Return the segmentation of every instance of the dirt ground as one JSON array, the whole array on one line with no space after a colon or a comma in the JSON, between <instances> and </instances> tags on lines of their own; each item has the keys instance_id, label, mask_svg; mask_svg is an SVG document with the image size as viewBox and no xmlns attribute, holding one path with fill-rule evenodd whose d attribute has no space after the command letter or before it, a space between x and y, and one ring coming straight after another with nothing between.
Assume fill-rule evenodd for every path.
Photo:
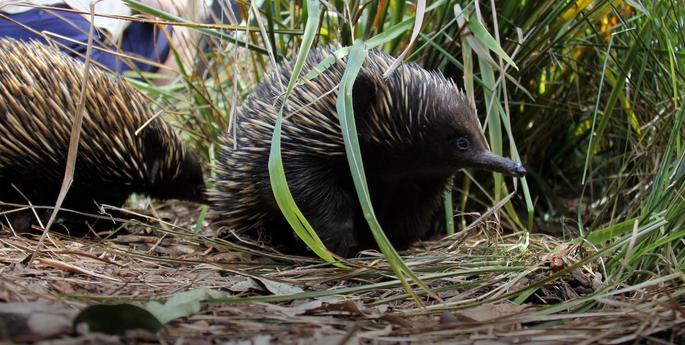
<instances>
[{"instance_id":1,"label":"dirt ground","mask_svg":"<svg viewBox=\"0 0 685 345\"><path fill-rule=\"evenodd\" d=\"M37 253L39 235L17 235L4 225L0 238L0 338L9 343L36 342L43 344L318 344L556 344L607 343L682 344L685 339L685 300L679 287L684 275L679 271L638 287L617 288L598 295L603 278L601 265L572 265L588 254L548 236L533 236L524 254L510 254L519 242L519 236L488 237L485 230L466 239L425 242L406 255L408 264L423 276L433 296L416 289L423 307L409 296L376 253L367 253L347 270L334 268L312 259L279 255L245 240L226 242L214 237L206 224L195 234L199 207L177 204L160 206L150 213L156 218L147 225L129 225L129 233L110 238L72 238L56 233L50 234ZM132 330L109 336L73 322L79 312L88 306L125 304L150 308L150 301L166 302L168 321L160 332ZM522 300L520 291L529 286L539 286ZM128 308L123 312L128 320L139 320ZM120 322L104 317L101 322L114 323ZM173 298L184 301L171 306Z\"/></svg>"}]
</instances>

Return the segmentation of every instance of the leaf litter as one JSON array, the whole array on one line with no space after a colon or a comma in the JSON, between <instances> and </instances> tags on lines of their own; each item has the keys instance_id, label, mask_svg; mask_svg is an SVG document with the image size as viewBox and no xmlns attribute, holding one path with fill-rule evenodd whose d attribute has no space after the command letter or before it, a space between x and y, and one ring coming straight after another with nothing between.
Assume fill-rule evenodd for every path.
<instances>
[{"instance_id":1,"label":"leaf litter","mask_svg":"<svg viewBox=\"0 0 685 345\"><path fill-rule=\"evenodd\" d=\"M160 204L154 220L127 226L130 233L108 238L73 238L50 232L32 265L26 267L25 260L39 241L40 235L16 235L3 226L0 241L0 337L15 341L61 341L65 344L116 343L266 344L371 343L522 343L553 344L646 342L675 344L682 340L685 321L683 274L678 273L636 286L620 285L621 290L605 290L600 263L583 261L589 253L549 236L531 234L527 249L516 249L521 234L491 236L484 226L465 238L438 239L417 244L413 250L403 253L406 262L444 302L435 301L419 288L415 288L426 307L419 307L393 277L390 268L371 250L351 262L355 266L345 270L306 258L277 254L258 242L220 240L207 225L198 235L193 232L201 208L175 203ZM129 320L134 326L104 334L71 325L89 307L100 305L129 305L146 311L165 327L157 333L141 330L153 320Z\"/></svg>"}]
</instances>

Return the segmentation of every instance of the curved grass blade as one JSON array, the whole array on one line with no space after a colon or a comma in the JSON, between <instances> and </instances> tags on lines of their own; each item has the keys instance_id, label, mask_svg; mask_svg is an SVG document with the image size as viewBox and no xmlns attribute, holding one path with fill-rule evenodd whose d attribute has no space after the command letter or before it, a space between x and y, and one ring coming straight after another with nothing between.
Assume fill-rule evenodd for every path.
<instances>
[{"instance_id":1,"label":"curved grass blade","mask_svg":"<svg viewBox=\"0 0 685 345\"><path fill-rule=\"evenodd\" d=\"M385 29L380 33L372 37L365 41L367 48L370 49L380 46L392 41L403 34L412 27L412 24L416 22L416 16L411 16L404 20ZM444 0L436 1L426 8L424 12L427 13L439 8L447 1Z\"/></svg>"},{"instance_id":2,"label":"curved grass blade","mask_svg":"<svg viewBox=\"0 0 685 345\"><path fill-rule=\"evenodd\" d=\"M281 143L283 116L283 112L287 99L292 92L303 67L306 57L315 37L319 21L319 2L315 0L308 0L309 7L308 16L302 41L294 68L278 112L273 134L268 165L271 185L277 203L283 215L296 233L310 249L325 261L333 263L337 266L345 267L337 262L324 245L316 233L297 206L288 186L284 169L281 152Z\"/></svg>"},{"instance_id":3,"label":"curved grass blade","mask_svg":"<svg viewBox=\"0 0 685 345\"><path fill-rule=\"evenodd\" d=\"M467 24L473 35L477 38L479 42L492 51L500 57L517 70L519 70L517 66L514 62L485 28L478 20L468 20Z\"/></svg>"},{"instance_id":4,"label":"curved grass blade","mask_svg":"<svg viewBox=\"0 0 685 345\"><path fill-rule=\"evenodd\" d=\"M417 1L416 13L414 22L414 26L409 43L404 50L395 60L390 67L386 70L384 74L384 78L387 78L403 61L405 56L409 51L413 45L420 32L423 22L424 17L426 10L426 1L424 0Z\"/></svg>"},{"instance_id":5,"label":"curved grass blade","mask_svg":"<svg viewBox=\"0 0 685 345\"><path fill-rule=\"evenodd\" d=\"M375 215L372 205L361 156L354 116L352 92L354 82L367 56L367 49L363 41L356 41L349 54L346 68L340 83L336 106L345 145L346 153L356 191L361 205L364 216L381 251L405 289L419 305L421 302L407 282L406 275L424 289L430 291L417 275L406 265L392 246L383 231ZM434 297L438 297L431 293Z\"/></svg>"}]
</instances>

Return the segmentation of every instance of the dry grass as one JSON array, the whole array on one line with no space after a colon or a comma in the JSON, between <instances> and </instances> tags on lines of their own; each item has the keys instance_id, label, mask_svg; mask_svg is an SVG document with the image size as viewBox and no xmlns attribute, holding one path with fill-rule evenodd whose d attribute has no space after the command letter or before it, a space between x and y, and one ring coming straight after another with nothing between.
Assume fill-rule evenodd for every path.
<instances>
[{"instance_id":1,"label":"dry grass","mask_svg":"<svg viewBox=\"0 0 685 345\"><path fill-rule=\"evenodd\" d=\"M185 291L201 288L212 290L213 299L205 301L200 311L171 322L157 335L137 331L106 339L93 333L77 335L66 329L48 336L72 344L87 343L92 340L131 343L162 342L211 343L247 341L257 344L268 340L279 343L460 343L537 343L541 344L616 343L677 343L683 340L685 319L681 271L643 284L603 293L598 290L604 277L600 263L577 265L591 255L550 236L533 235L525 248L517 235L498 237L493 222L469 238L424 242L405 257L409 265L422 276L441 301L421 295L425 308L417 307L392 275L385 263L371 254L350 262L358 268L346 271L319 264L307 263L308 259L285 256L275 260L228 248L224 241L213 239L210 227L204 227L200 235L192 234L199 211L194 205L168 204L157 207L149 225L129 225L131 232L108 239L73 239L51 232L32 266L24 265L40 237L31 235L14 236L5 227L0 237L0 299L7 302L33 303L42 302L72 313L91 304L127 302L140 305L150 300L164 300ZM508 300L512 292L541 283L538 289L520 305ZM588 301L594 301L591 308L575 308ZM555 310L554 306L564 301L564 307ZM245 243L257 251L265 249ZM172 225L160 219L174 219Z\"/></svg>"}]
</instances>

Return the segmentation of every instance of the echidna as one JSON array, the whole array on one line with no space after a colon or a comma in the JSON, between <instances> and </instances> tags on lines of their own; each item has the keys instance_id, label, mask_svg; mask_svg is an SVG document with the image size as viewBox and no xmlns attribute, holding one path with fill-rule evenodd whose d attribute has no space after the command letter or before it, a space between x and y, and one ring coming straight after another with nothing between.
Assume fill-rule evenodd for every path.
<instances>
[{"instance_id":1,"label":"echidna","mask_svg":"<svg viewBox=\"0 0 685 345\"><path fill-rule=\"evenodd\" d=\"M403 64L384 80L383 74L395 59L379 51L371 50L354 84L353 95L355 117L368 185L376 215L390 241L398 248L405 248L427 233L441 204L441 196L458 169L472 167L500 172L512 176L522 176L527 172L520 164L490 152L473 106L455 84L438 73L429 72L412 63ZM375 247L375 242L360 207L346 158L336 107L337 88L346 66L346 61L338 60L314 79L297 87L287 101L284 113L282 148L284 166L290 189L297 204L328 249L342 256L352 256L357 250ZM268 160L277 107L282 100L282 90L277 73L284 82L290 79L293 63L280 65L274 73L260 85L246 101L239 114L234 140L232 134L225 134L216 166L216 191L209 192L217 224L236 231L258 231L287 248L302 248L277 206L269 183ZM303 69L303 74L311 70L333 51L331 47L311 51Z\"/></svg>"},{"instance_id":2,"label":"echidna","mask_svg":"<svg viewBox=\"0 0 685 345\"><path fill-rule=\"evenodd\" d=\"M205 189L201 167L196 157L183 147L170 125L154 115L143 95L125 82L93 67L89 71L85 93L85 113L72 185L63 204L64 208L86 213L97 213L98 204L121 206L131 193L139 193L162 199L176 198L192 201L203 201ZM36 42L21 42L4 38L0 43L0 201L13 204L54 205L63 179L72 124L83 82L83 64L53 48ZM31 212L14 213L3 207L15 225L24 232L33 221ZM71 213L62 212L67 223L80 222L80 218L70 218ZM41 212L44 218L50 212Z\"/></svg>"}]
</instances>

